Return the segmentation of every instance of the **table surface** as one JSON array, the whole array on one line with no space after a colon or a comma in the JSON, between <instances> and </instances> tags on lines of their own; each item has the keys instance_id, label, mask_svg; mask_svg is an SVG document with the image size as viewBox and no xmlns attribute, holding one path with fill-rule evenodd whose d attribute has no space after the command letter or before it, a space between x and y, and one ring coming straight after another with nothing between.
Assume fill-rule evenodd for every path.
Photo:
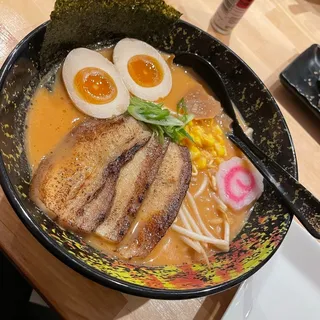
<instances>
[{"instance_id":1,"label":"table surface","mask_svg":"<svg viewBox=\"0 0 320 320\"><path fill-rule=\"evenodd\" d=\"M320 138L319 121L282 87L278 78L280 72L299 54L313 43L320 43L320 0L271 0L255 1L251 7L230 36L222 36L212 30L209 21L221 0L166 0L183 13L183 18L214 35L228 45L242 58L246 61L264 82L276 99L287 122L295 145L299 167L299 180L320 199L320 171L317 163L320 158ZM236 287L219 295L185 301L163 301L140 298L123 294L101 286L85 278L66 266L42 247L23 225L15 214L0 189L0 246L50 305L55 308L65 319L148 319L156 317L160 319L182 319L220 319L236 291ZM0 0L0 65L20 39L40 24L48 19L55 0Z\"/></svg>"}]
</instances>

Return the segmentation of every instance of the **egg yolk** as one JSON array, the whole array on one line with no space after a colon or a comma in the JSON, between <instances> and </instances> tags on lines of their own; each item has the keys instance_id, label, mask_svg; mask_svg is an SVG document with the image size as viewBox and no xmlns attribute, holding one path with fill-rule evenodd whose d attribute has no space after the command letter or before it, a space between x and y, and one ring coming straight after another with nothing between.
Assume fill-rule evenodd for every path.
<instances>
[{"instance_id":1,"label":"egg yolk","mask_svg":"<svg viewBox=\"0 0 320 320\"><path fill-rule=\"evenodd\" d=\"M131 77L137 84L143 87L153 87L158 85L162 82L163 78L163 71L161 66L158 61L154 58L150 56L144 55L136 55L131 58L128 63L128 70Z\"/></svg>"},{"instance_id":2,"label":"egg yolk","mask_svg":"<svg viewBox=\"0 0 320 320\"><path fill-rule=\"evenodd\" d=\"M103 104L108 103L112 101L116 98L117 94L117 88L114 81L110 75L106 72L98 68L88 67L80 70L76 75L74 79L74 85L79 94L86 102L94 104Z\"/></svg>"}]
</instances>

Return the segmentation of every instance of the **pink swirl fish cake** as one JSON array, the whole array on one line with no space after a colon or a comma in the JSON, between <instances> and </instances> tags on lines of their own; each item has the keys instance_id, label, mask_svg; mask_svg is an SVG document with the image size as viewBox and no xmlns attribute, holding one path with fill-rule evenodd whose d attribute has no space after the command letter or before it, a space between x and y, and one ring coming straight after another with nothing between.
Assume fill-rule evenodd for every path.
<instances>
[{"instance_id":1,"label":"pink swirl fish cake","mask_svg":"<svg viewBox=\"0 0 320 320\"><path fill-rule=\"evenodd\" d=\"M264 189L263 180L262 175L246 160L238 157L234 157L220 164L219 169L216 175L216 178L219 195L222 201L234 209L239 210L248 205L260 197Z\"/></svg>"}]
</instances>

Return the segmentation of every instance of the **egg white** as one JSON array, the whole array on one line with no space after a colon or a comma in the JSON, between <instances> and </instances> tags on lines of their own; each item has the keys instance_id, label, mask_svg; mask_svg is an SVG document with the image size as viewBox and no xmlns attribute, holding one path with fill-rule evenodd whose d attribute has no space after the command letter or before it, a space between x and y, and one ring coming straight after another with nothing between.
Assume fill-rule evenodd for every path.
<instances>
[{"instance_id":1,"label":"egg white","mask_svg":"<svg viewBox=\"0 0 320 320\"><path fill-rule=\"evenodd\" d=\"M127 110L130 100L130 95L117 70L113 64L99 53L85 48L78 48L71 51L67 56L63 64L62 73L63 80L67 91L71 99L77 108L88 115L97 118L109 118L123 113ZM79 95L74 85L74 80L77 73L84 68L91 68L89 67L98 68L108 73L113 80L117 88L117 94L113 101L103 104L93 104L86 101Z\"/></svg>"},{"instance_id":2,"label":"egg white","mask_svg":"<svg viewBox=\"0 0 320 320\"><path fill-rule=\"evenodd\" d=\"M170 93L172 86L172 77L171 72L166 62L157 50L145 42L136 39L126 38L119 41L114 48L113 57L113 61L125 84L130 92L139 98L151 101L155 101L166 96ZM147 55L157 60L163 71L163 78L160 84L153 87L143 87L136 83L132 78L128 70L128 63L130 59L137 55Z\"/></svg>"}]
</instances>

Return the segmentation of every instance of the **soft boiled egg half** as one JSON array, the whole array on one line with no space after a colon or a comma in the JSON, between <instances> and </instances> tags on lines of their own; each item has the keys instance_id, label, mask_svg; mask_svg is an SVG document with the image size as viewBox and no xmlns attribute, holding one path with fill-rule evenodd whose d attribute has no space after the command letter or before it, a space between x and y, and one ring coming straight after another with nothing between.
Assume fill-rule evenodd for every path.
<instances>
[{"instance_id":1,"label":"soft boiled egg half","mask_svg":"<svg viewBox=\"0 0 320 320\"><path fill-rule=\"evenodd\" d=\"M170 93L172 86L172 79L171 72L167 64L159 52L154 48L145 42L138 40L129 38L125 38L118 42L114 48L113 57L113 61L129 91L134 95L142 99L151 101L155 101L166 96Z\"/></svg>"},{"instance_id":2,"label":"soft boiled egg half","mask_svg":"<svg viewBox=\"0 0 320 320\"><path fill-rule=\"evenodd\" d=\"M128 107L130 99L130 95L118 72L113 64L99 53L85 48L78 48L71 51L67 56L63 64L62 73L63 80L67 91L71 99L77 108L86 114L96 118L109 118L124 113Z\"/></svg>"}]
</instances>

